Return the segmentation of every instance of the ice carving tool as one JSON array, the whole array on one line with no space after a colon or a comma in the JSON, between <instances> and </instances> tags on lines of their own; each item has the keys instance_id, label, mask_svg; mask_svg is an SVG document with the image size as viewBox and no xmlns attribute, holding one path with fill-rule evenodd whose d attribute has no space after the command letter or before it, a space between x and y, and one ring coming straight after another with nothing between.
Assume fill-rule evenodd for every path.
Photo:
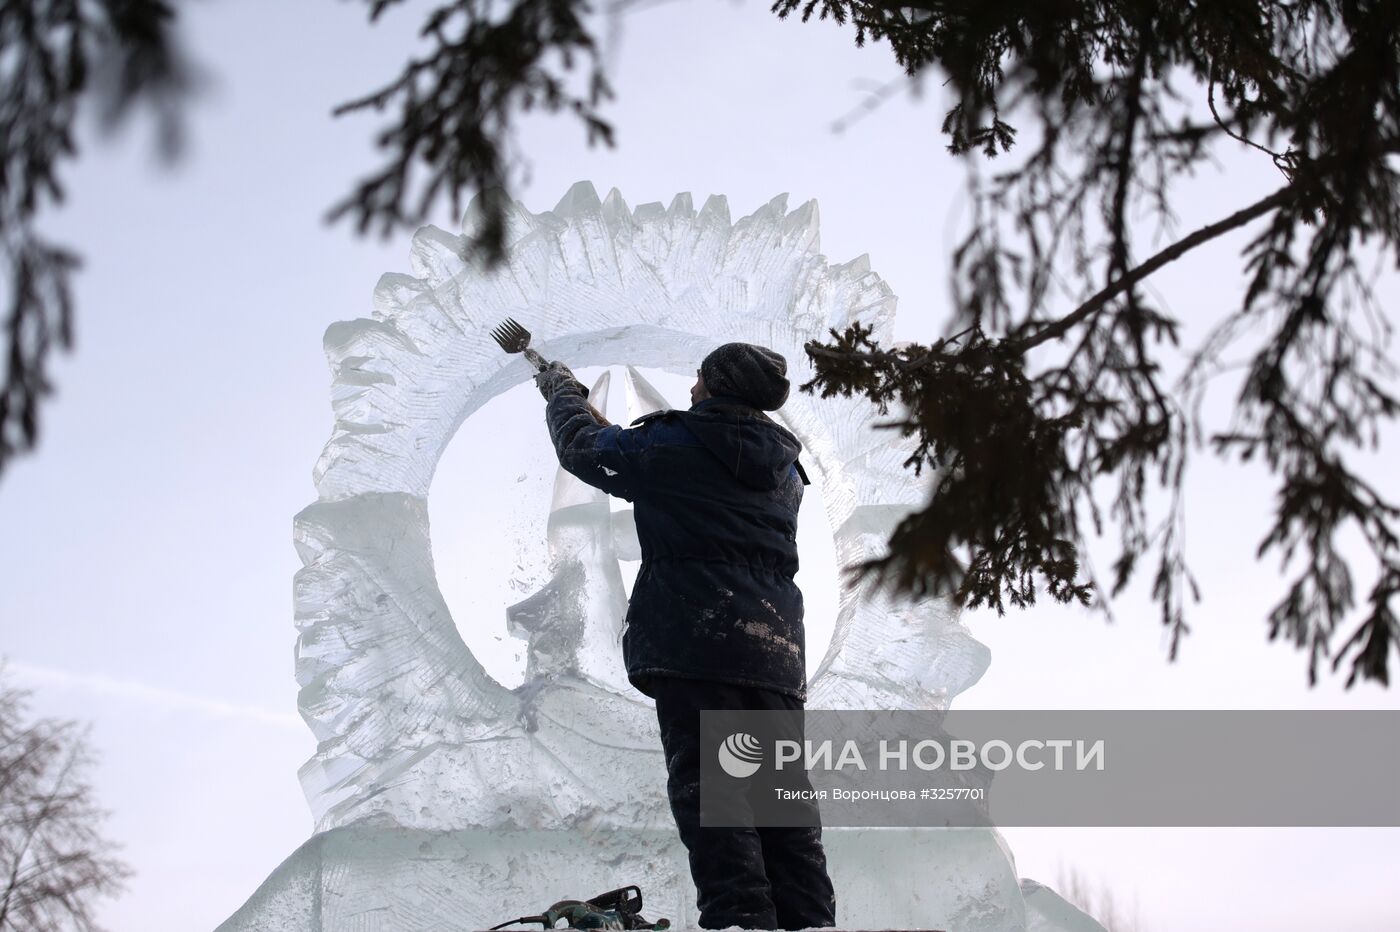
<instances>
[{"instance_id":1,"label":"ice carving tool","mask_svg":"<svg viewBox=\"0 0 1400 932\"><path fill-rule=\"evenodd\" d=\"M509 316L504 322L490 331L492 337L505 352L512 354L522 353L538 372L542 371L550 365L543 357L529 347L531 336L530 332Z\"/></svg>"},{"instance_id":2,"label":"ice carving tool","mask_svg":"<svg viewBox=\"0 0 1400 932\"><path fill-rule=\"evenodd\" d=\"M524 923L540 923L546 930L558 928L558 923L563 920L567 929L622 930L650 930L661 932L670 928L669 920L662 918L653 923L641 917L642 899L640 888L635 884L597 896L587 901L573 900L559 901L539 916L527 916L496 925L490 932L495 932L507 926Z\"/></svg>"},{"instance_id":3,"label":"ice carving tool","mask_svg":"<svg viewBox=\"0 0 1400 932\"><path fill-rule=\"evenodd\" d=\"M512 318L508 317L499 325L490 331L491 336L505 352L512 354L523 354L537 372L546 370L550 364L537 352L529 347L531 336L530 332ZM589 409L597 422L604 426L610 426L611 422L595 407L590 404ZM589 396L588 388L582 387L582 393L585 398Z\"/></svg>"}]
</instances>

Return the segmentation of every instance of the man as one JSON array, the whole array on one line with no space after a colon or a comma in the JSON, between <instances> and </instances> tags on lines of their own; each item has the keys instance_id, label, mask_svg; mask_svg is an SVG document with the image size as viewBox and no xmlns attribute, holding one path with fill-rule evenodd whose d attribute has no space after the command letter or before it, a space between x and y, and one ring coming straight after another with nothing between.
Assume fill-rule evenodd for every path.
<instances>
[{"instance_id":1,"label":"man","mask_svg":"<svg viewBox=\"0 0 1400 932\"><path fill-rule=\"evenodd\" d=\"M606 423L587 403L587 391L562 363L553 363L535 377L547 404L546 419L561 466L590 485L633 503L642 561L630 601L623 638L624 661L631 684L654 699L668 772L668 795L682 842L686 845L703 928L792 929L834 926L834 897L818 828L700 828L699 781L701 754L718 751L699 747L699 712L703 709L802 710L806 696L803 600L793 578L797 570L796 523L806 477L797 459L802 444L763 412L779 409L789 393L785 358L768 348L729 342L706 356L697 373L689 410L657 412L638 419L629 430Z\"/></svg>"}]
</instances>

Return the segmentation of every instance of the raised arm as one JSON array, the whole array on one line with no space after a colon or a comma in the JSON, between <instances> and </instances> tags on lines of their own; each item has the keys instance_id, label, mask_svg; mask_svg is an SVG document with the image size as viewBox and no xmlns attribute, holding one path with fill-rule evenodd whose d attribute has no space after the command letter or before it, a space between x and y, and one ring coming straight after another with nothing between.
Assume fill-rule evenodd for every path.
<instances>
[{"instance_id":1,"label":"raised arm","mask_svg":"<svg viewBox=\"0 0 1400 932\"><path fill-rule=\"evenodd\" d=\"M547 400L546 421L561 466L582 481L611 495L634 502L642 484L641 454L644 448L640 430L628 430L610 423L588 403L585 389L566 367L556 363L538 374L536 381Z\"/></svg>"}]
</instances>

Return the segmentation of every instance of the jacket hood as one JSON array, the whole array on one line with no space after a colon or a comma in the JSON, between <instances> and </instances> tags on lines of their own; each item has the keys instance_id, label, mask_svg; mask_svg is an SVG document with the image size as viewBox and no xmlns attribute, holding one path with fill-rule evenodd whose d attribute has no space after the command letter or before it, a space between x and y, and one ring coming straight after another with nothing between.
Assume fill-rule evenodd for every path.
<instances>
[{"instance_id":1,"label":"jacket hood","mask_svg":"<svg viewBox=\"0 0 1400 932\"><path fill-rule=\"evenodd\" d=\"M727 466L739 481L750 487L761 490L775 489L785 481L802 448L800 441L789 431L740 399L724 397L715 397L699 402L687 411L678 412L685 424L706 447Z\"/></svg>"}]
</instances>

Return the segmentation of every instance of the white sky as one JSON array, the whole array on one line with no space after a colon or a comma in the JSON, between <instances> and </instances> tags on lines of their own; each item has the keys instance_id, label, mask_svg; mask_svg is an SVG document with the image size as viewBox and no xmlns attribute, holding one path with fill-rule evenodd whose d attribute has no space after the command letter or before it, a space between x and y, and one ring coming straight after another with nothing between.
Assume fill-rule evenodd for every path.
<instances>
[{"instance_id":1,"label":"white sky","mask_svg":"<svg viewBox=\"0 0 1400 932\"><path fill-rule=\"evenodd\" d=\"M173 174L154 167L147 133L104 144L83 133L84 161L67 173L70 203L47 227L87 258L78 283L77 351L54 367L59 396L44 407L40 452L16 462L0 482L0 639L14 680L34 689L33 711L89 721L101 761L94 776L113 836L138 872L124 897L104 904L100 918L116 932L175 932L214 927L240 905L312 828L294 771L315 745L296 714L291 607L291 516L315 498L309 472L332 427L321 336L331 321L369 315L372 286L383 271L408 271L406 235L381 244L320 223L325 209L374 165L371 118L331 120L331 107L393 75L410 49L417 20L399 10L371 31L359 3L247 1L186 6L187 37L213 84L191 113L191 153ZM837 263L865 252L900 297L899 338L931 339L944 321L947 261L957 227L960 171L941 149L939 100L898 98L842 136L829 125L898 73L884 45L856 50L849 31L779 22L762 5L689 2L641 10L626 20L613 71L618 149L588 150L570 120L530 120L520 140L531 161L531 182L517 193L533 211L547 209L578 179L621 189L630 204L723 192L737 220L779 193L820 201L823 251ZM1047 607L1013 616L967 615L973 633L993 649L992 668L958 705L989 708L1400 708L1398 694L1367 685L1345 692L1336 678L1307 690L1302 655L1265 639L1264 615L1280 589L1278 566L1252 560L1270 503L1261 474L1220 467L1203 454L1191 481L1191 553L1206 596L1178 663L1167 664L1157 617L1141 590L1126 595L1114 627L1085 612ZM1074 867L1140 911L1146 929L1386 930L1400 926L1391 886L1400 864L1400 830L1007 830L1021 874L1054 884L1062 867ZM480 507L467 448L449 449L433 491L435 550L455 616L474 617L467 567L451 560L471 540L452 517ZM1238 236L1159 275L1154 289L1186 321L1188 341L1238 292ZM1179 204L1182 230L1214 218L1278 184L1272 168L1232 158L1229 175L1202 177ZM804 510L804 573L814 654L819 657L834 609L819 508ZM502 450L523 451L544 439L537 399L518 389L479 415L499 421ZM493 610L466 638L491 652ZM487 657L508 678L508 648Z\"/></svg>"}]
</instances>

